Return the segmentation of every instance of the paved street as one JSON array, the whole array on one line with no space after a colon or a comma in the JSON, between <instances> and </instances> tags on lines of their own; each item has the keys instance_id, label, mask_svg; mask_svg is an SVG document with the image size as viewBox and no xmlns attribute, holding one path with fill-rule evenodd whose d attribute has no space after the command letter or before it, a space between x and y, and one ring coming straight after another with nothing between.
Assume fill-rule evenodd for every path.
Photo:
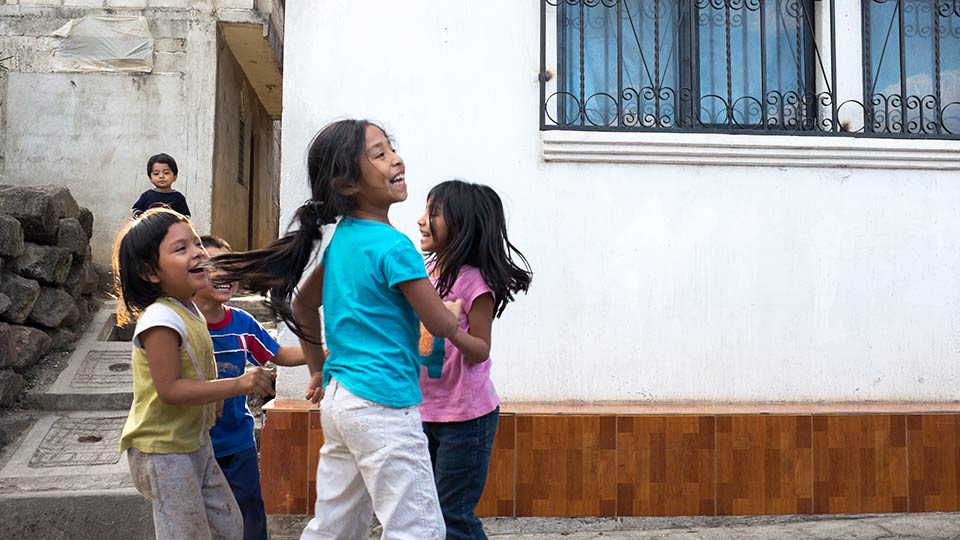
<instances>
[{"instance_id":1,"label":"paved street","mask_svg":"<svg viewBox=\"0 0 960 540\"><path fill-rule=\"evenodd\" d=\"M707 517L643 518L494 518L483 520L490 540L644 540L651 539L674 540L776 540L790 539L811 540L937 540L960 539L960 513L929 513L925 514L898 514L851 516L778 516L714 518ZM295 540L307 518L299 516L271 516L271 532L273 540ZM370 540L379 538L379 529L371 532Z\"/></svg>"}]
</instances>

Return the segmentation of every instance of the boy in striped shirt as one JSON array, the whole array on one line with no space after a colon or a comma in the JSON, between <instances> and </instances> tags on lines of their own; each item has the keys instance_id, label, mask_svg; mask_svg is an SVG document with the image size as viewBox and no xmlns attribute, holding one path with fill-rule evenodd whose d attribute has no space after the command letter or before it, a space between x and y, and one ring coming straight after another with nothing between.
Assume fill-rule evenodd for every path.
<instances>
[{"instance_id":1,"label":"boy in striped shirt","mask_svg":"<svg viewBox=\"0 0 960 540\"><path fill-rule=\"evenodd\" d=\"M242 376L247 365L262 366L269 361L282 366L296 366L306 364L300 347L281 347L253 316L242 310L225 306L236 291L238 284L234 282L226 285L209 285L195 294L194 301L206 319L207 327L212 339L219 378ZM267 540L266 516L260 488L260 478L254 432L254 419L247 405L245 396L238 396L224 401L223 412L210 433L215 456L232 489L243 516L244 526L244 540ZM201 240L210 257L231 251L229 244L221 238L206 234Z\"/></svg>"}]
</instances>

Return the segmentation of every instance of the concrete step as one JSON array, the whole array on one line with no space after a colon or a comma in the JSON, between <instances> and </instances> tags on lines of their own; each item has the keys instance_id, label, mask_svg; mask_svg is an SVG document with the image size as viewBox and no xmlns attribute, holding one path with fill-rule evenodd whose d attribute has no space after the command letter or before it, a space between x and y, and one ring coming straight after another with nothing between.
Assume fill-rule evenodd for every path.
<instances>
[{"instance_id":1,"label":"concrete step","mask_svg":"<svg viewBox=\"0 0 960 540\"><path fill-rule=\"evenodd\" d=\"M30 427L22 431L22 435L6 447L0 467L0 494L42 493L62 490L75 491L133 488L126 460L120 453L119 444L120 434L127 415L125 411L93 411L49 412L36 414Z\"/></svg>"},{"instance_id":2,"label":"concrete step","mask_svg":"<svg viewBox=\"0 0 960 540\"><path fill-rule=\"evenodd\" d=\"M8 495L0 495L0 519L5 538L15 540L39 539L48 540L150 540L155 539L151 506L134 488L116 490L92 490Z\"/></svg>"},{"instance_id":3,"label":"concrete step","mask_svg":"<svg viewBox=\"0 0 960 540\"><path fill-rule=\"evenodd\" d=\"M16 433L15 439L8 442L0 459L0 521L5 538L20 539L143 539L154 538L151 505L133 488L126 460L119 451L119 437L127 414L122 411L45 412L25 411L17 415L19 425L24 418L29 425L9 426L13 422L5 421L5 433Z\"/></svg>"},{"instance_id":4,"label":"concrete step","mask_svg":"<svg viewBox=\"0 0 960 540\"><path fill-rule=\"evenodd\" d=\"M21 539L149 539L154 537L151 505L133 488L126 459L119 451L119 437L127 414L123 411L97 411L57 412L25 411L18 415L18 420L27 419L28 426L9 426L10 421L5 421L6 432L18 434L5 447L0 462L0 520L4 538Z\"/></svg>"},{"instance_id":5,"label":"concrete step","mask_svg":"<svg viewBox=\"0 0 960 540\"><path fill-rule=\"evenodd\" d=\"M115 326L114 310L116 302L107 302L101 308L77 343L74 350L68 359L66 367L61 371L52 384L39 385L28 392L24 398L26 407L47 411L64 410L127 410L132 400L132 372L130 368L131 346L130 341L116 341L124 337Z\"/></svg>"}]
</instances>

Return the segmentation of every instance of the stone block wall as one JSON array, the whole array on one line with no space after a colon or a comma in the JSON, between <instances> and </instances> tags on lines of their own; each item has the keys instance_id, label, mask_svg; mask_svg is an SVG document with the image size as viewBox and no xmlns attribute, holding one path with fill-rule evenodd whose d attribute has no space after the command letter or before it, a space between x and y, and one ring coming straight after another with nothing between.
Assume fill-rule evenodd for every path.
<instances>
[{"instance_id":1,"label":"stone block wall","mask_svg":"<svg viewBox=\"0 0 960 540\"><path fill-rule=\"evenodd\" d=\"M61 186L48 185L32 187L0 185L0 407L9 406L18 399L24 383L22 373L33 366L52 349L63 348L74 342L99 306L98 292L103 282L91 258L90 240L93 230L93 215L88 209L80 207L68 189Z\"/></svg>"}]
</instances>

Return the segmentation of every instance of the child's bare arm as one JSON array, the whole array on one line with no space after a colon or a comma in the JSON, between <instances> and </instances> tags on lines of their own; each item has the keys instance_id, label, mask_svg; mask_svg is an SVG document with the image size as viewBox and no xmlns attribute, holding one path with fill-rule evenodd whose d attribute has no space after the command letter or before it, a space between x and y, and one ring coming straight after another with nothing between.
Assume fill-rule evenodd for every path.
<instances>
[{"instance_id":1,"label":"child's bare arm","mask_svg":"<svg viewBox=\"0 0 960 540\"><path fill-rule=\"evenodd\" d=\"M253 368L240 377L207 381L199 381L181 378L179 353L180 341L179 334L171 328L163 327L155 327L144 331L139 335L139 339L146 353L152 379L158 395L163 402L172 405L202 405L235 396L254 393L264 395L272 394L271 381L275 378L275 374L261 368Z\"/></svg>"},{"instance_id":2,"label":"child's bare arm","mask_svg":"<svg viewBox=\"0 0 960 540\"><path fill-rule=\"evenodd\" d=\"M280 348L277 354L272 359L273 363L280 366L291 367L298 366L306 364L305 356L301 347L285 346Z\"/></svg>"},{"instance_id":3,"label":"child's bare arm","mask_svg":"<svg viewBox=\"0 0 960 540\"><path fill-rule=\"evenodd\" d=\"M488 359L490 355L492 325L494 304L492 293L486 293L474 299L468 314L470 332L457 332L450 340L462 353L466 361L474 363L480 363Z\"/></svg>"},{"instance_id":4,"label":"child's bare arm","mask_svg":"<svg viewBox=\"0 0 960 540\"><path fill-rule=\"evenodd\" d=\"M444 338L449 338L456 332L459 327L458 317L453 314L440 298L433 286L427 278L421 278L399 283L398 286L411 306L418 315L425 328L434 336Z\"/></svg>"},{"instance_id":5,"label":"child's bare arm","mask_svg":"<svg viewBox=\"0 0 960 540\"><path fill-rule=\"evenodd\" d=\"M312 339L300 339L301 349L306 363L309 367L311 374L311 378L307 385L306 398L316 403L322 398L323 392L322 377L323 367L326 357L321 341L322 331L319 309L322 304L323 274L324 265L318 265L304 281L299 288L292 304L293 315L302 332Z\"/></svg>"}]
</instances>

